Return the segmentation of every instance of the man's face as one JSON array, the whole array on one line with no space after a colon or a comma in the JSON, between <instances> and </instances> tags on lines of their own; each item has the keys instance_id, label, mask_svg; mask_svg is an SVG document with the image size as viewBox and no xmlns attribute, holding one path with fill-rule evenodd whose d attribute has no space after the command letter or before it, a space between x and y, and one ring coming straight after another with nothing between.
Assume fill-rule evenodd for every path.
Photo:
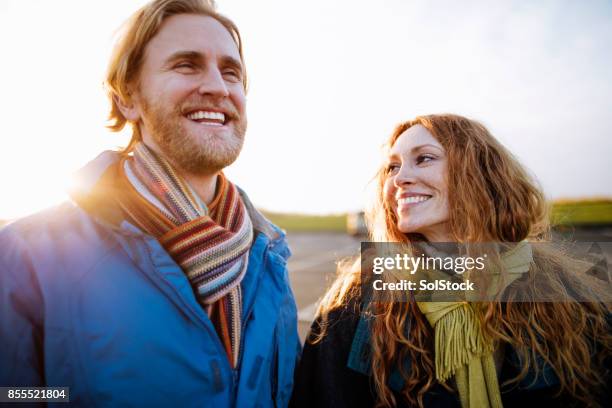
<instances>
[{"instance_id":1,"label":"man's face","mask_svg":"<svg viewBox=\"0 0 612 408\"><path fill-rule=\"evenodd\" d=\"M182 171L196 175L214 174L235 161L241 150L246 129L245 92L243 85L243 69L238 48L227 29L216 20L207 16L184 14L170 17L162 25L160 30L147 46L139 77L138 87L134 96L134 107L143 137L143 141Z\"/></svg>"}]
</instances>

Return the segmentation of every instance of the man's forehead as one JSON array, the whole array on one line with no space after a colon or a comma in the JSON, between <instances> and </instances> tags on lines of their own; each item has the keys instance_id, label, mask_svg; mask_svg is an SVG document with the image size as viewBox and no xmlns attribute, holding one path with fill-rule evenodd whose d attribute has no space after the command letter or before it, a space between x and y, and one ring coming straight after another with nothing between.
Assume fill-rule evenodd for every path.
<instances>
[{"instance_id":1,"label":"man's forehead","mask_svg":"<svg viewBox=\"0 0 612 408\"><path fill-rule=\"evenodd\" d=\"M217 20L209 16L190 14L182 14L166 18L158 33L151 40L147 46L148 55L155 53L158 58L166 58L179 51L187 51L205 54L214 54L231 57L240 61L240 56L237 45L229 31Z\"/></svg>"}]
</instances>

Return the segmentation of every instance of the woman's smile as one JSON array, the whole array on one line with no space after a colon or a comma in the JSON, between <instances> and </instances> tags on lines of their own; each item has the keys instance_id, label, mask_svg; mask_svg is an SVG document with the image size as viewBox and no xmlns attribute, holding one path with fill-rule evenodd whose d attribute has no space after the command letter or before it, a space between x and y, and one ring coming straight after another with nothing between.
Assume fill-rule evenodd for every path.
<instances>
[{"instance_id":1,"label":"woman's smile","mask_svg":"<svg viewBox=\"0 0 612 408\"><path fill-rule=\"evenodd\" d=\"M432 198L432 195L422 194L407 193L403 193L398 196L397 201L397 207L398 211L407 210L408 208L416 206L426 202Z\"/></svg>"},{"instance_id":2,"label":"woman's smile","mask_svg":"<svg viewBox=\"0 0 612 408\"><path fill-rule=\"evenodd\" d=\"M442 145L427 129L420 125L415 125L404 132L400 135L390 149L387 168L387 178L385 184L385 195L390 207L397 215L397 226L400 232L422 234L427 240L446 241L451 240L448 231L448 221L449 217L447 185L446 177L448 172L447 165L446 153Z\"/></svg>"}]
</instances>

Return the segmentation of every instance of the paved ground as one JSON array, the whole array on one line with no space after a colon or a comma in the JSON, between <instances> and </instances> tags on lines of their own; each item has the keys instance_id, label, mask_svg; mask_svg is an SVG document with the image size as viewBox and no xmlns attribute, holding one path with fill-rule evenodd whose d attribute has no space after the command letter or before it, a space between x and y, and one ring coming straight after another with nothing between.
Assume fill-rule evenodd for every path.
<instances>
[{"instance_id":1,"label":"paved ground","mask_svg":"<svg viewBox=\"0 0 612 408\"><path fill-rule=\"evenodd\" d=\"M304 339L312 322L317 303L331 284L336 274L336 262L345 257L358 255L360 247L360 238L356 238L340 233L290 233L287 235L289 244L293 253L288 265L291 284L295 295L298 308L299 329L300 337ZM565 239L584 242L607 241L612 241L612 228L594 228L590 229L575 229L562 234ZM608 253L609 265L612 265L612 254Z\"/></svg>"},{"instance_id":2,"label":"paved ground","mask_svg":"<svg viewBox=\"0 0 612 408\"><path fill-rule=\"evenodd\" d=\"M293 254L288 265L290 281L295 295L298 308L299 329L300 337L304 340L314 316L314 312L318 301L332 283L336 273L336 262L343 258L358 254L360 247L360 240L343 233L288 233L287 238Z\"/></svg>"},{"instance_id":3,"label":"paved ground","mask_svg":"<svg viewBox=\"0 0 612 408\"><path fill-rule=\"evenodd\" d=\"M612 226L607 226L605 227L566 227L562 230L554 234L555 237L560 237L574 241L581 242L612 242Z\"/></svg>"}]
</instances>

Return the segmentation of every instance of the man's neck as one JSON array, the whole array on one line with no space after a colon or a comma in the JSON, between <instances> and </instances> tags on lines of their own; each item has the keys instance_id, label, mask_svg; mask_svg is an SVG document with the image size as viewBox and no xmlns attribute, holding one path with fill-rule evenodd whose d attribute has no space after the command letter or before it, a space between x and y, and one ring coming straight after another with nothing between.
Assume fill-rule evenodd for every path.
<instances>
[{"instance_id":1,"label":"man's neck","mask_svg":"<svg viewBox=\"0 0 612 408\"><path fill-rule=\"evenodd\" d=\"M213 201L216 192L217 178L218 173L198 175L182 171L169 158L165 157L170 163L178 174L181 177L186 181L204 203L208 206ZM148 134L145 132L143 136L143 143L149 148L153 150L158 154L164 158L164 155L161 150Z\"/></svg>"},{"instance_id":2,"label":"man's neck","mask_svg":"<svg viewBox=\"0 0 612 408\"><path fill-rule=\"evenodd\" d=\"M216 191L217 179L217 174L207 175L197 175L182 173L180 175L190 186L196 193L203 202L208 205L212 202L215 196Z\"/></svg>"}]
</instances>

